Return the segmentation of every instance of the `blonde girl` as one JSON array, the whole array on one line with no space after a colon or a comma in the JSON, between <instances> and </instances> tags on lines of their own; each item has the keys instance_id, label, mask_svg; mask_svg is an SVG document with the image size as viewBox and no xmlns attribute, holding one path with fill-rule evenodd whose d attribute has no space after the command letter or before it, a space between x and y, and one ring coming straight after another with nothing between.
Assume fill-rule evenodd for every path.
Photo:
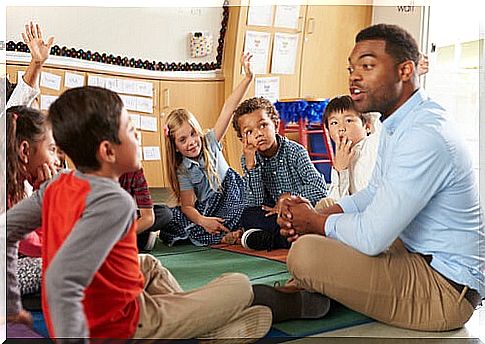
<instances>
[{"instance_id":1,"label":"blonde girl","mask_svg":"<svg viewBox=\"0 0 485 344\"><path fill-rule=\"evenodd\" d=\"M175 109L165 119L165 141L166 157L165 164L168 171L169 184L178 202L179 206L172 208L173 219L160 234L160 238L169 245L173 245L176 241L187 239L195 245L202 246L220 243L233 243L240 237L239 222L244 206L244 183L239 174L229 167L222 153L221 140L224 136L231 121L233 113L247 91L253 79L253 74L250 67L251 53L242 54L241 61L245 71L245 77L229 97L227 98L213 129L204 132L194 115L186 109Z\"/></svg>"}]
</instances>

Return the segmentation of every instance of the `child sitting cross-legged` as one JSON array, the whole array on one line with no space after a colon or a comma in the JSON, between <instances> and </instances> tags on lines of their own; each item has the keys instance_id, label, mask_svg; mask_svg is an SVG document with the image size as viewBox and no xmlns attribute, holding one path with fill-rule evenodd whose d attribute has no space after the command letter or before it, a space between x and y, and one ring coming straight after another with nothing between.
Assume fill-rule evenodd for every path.
<instances>
[{"instance_id":1,"label":"child sitting cross-legged","mask_svg":"<svg viewBox=\"0 0 485 344\"><path fill-rule=\"evenodd\" d=\"M202 338L207 339L242 338L247 342L264 336L270 328L272 316L269 308L262 306L250 306L254 296L248 278L241 274L225 274L204 286L185 293L170 272L152 255L137 255L136 236L136 207L133 199L118 183L120 175L140 168L136 131L119 96L110 90L89 86L67 90L49 108L49 118L55 139L60 148L72 159L77 170L60 172L30 197L14 205L7 213L7 321L32 325L32 317L21 306L16 274L18 241L41 225L43 234L42 303L49 334L61 343L88 342L88 338Z\"/></svg>"},{"instance_id":2,"label":"child sitting cross-legged","mask_svg":"<svg viewBox=\"0 0 485 344\"><path fill-rule=\"evenodd\" d=\"M244 176L246 192L246 206L240 222L245 231L241 239L242 245L247 248L258 250L289 247L288 241L279 234L279 227L276 222L279 201L290 195L299 195L306 198L314 205L319 200L326 195L326 186L324 178L318 171L310 160L307 150L299 144L277 134L277 129L279 125L279 116L277 111L269 100L261 97L255 97L243 101L234 113L233 126L243 144L242 167L244 171Z\"/></svg>"}]
</instances>

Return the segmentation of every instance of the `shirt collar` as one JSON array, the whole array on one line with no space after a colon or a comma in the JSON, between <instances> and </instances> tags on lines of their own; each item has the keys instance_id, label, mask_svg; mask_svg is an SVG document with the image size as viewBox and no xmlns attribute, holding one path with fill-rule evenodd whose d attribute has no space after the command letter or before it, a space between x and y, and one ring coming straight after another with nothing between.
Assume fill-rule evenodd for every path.
<instances>
[{"instance_id":1,"label":"shirt collar","mask_svg":"<svg viewBox=\"0 0 485 344\"><path fill-rule=\"evenodd\" d=\"M184 156L182 160L182 162L183 166L187 169L189 169L193 166L191 165L195 165L199 167L202 165L203 165L203 157L202 153L198 156L200 157L196 160L191 159Z\"/></svg>"},{"instance_id":2,"label":"shirt collar","mask_svg":"<svg viewBox=\"0 0 485 344\"><path fill-rule=\"evenodd\" d=\"M285 137L278 134L276 134L276 138L278 145L278 149L275 155L271 157L266 157L260 153L258 152L257 156L258 156L264 161L269 161L273 159L277 159L281 153L283 149L284 145L285 146L288 139Z\"/></svg>"},{"instance_id":3,"label":"shirt collar","mask_svg":"<svg viewBox=\"0 0 485 344\"><path fill-rule=\"evenodd\" d=\"M409 113L413 110L415 106L422 102L426 97L425 93L420 87L409 99L388 117L383 121L382 125L383 129L387 131L391 135L394 133L396 129L400 124L406 117L408 113Z\"/></svg>"}]
</instances>

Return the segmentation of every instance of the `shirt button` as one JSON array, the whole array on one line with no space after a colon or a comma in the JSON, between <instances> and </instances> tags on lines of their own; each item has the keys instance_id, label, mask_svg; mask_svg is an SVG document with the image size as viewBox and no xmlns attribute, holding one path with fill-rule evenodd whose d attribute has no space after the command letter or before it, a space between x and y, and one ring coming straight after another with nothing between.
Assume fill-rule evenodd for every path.
<instances>
[{"instance_id":1,"label":"shirt button","mask_svg":"<svg viewBox=\"0 0 485 344\"><path fill-rule=\"evenodd\" d=\"M275 171L272 173L275 175L278 173Z\"/></svg>"}]
</instances>

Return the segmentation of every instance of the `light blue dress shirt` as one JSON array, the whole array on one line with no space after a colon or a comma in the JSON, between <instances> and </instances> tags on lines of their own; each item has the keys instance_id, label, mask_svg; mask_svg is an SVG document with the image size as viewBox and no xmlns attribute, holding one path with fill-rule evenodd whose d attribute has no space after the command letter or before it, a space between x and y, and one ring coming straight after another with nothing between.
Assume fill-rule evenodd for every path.
<instances>
[{"instance_id":1,"label":"light blue dress shirt","mask_svg":"<svg viewBox=\"0 0 485 344\"><path fill-rule=\"evenodd\" d=\"M199 157L197 160L184 157L179 167L177 175L181 191L194 190L196 197L199 202L203 202L212 195L215 191L210 185L208 177L205 168L205 163L202 151ZM229 167L222 153L222 145L217 140L215 136L214 130L210 130L205 136L204 139L209 151L221 184L222 183Z\"/></svg>"},{"instance_id":2,"label":"light blue dress shirt","mask_svg":"<svg viewBox=\"0 0 485 344\"><path fill-rule=\"evenodd\" d=\"M399 237L409 251L433 256L431 267L449 279L479 291L485 297L484 277L485 263L485 234L483 216L479 202L478 185L472 167L472 160L464 141L451 118L441 106L427 97L423 90L418 90L410 99L384 121L379 145L377 161L368 187L361 191L338 202L345 213L329 216L325 226L326 236L336 239L368 255L377 255L385 250Z\"/></svg>"}]
</instances>

